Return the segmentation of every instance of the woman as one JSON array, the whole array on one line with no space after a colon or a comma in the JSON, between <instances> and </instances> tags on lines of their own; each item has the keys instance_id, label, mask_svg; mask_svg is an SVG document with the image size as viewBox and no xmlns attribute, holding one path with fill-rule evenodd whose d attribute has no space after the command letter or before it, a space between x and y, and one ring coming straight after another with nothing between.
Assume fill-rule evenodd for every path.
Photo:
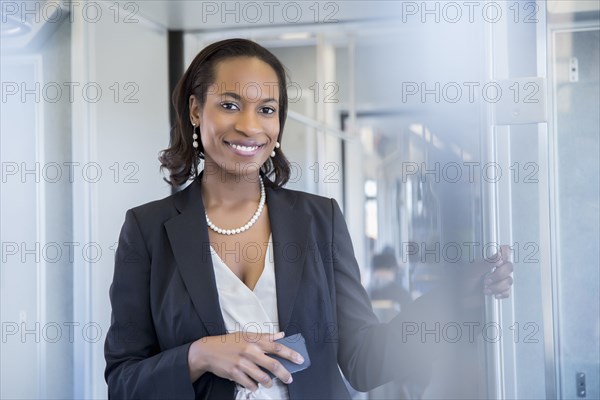
<instances>
[{"instance_id":1,"label":"woman","mask_svg":"<svg viewBox=\"0 0 600 400\"><path fill-rule=\"evenodd\" d=\"M161 153L161 164L170 171L170 183L178 186L193 178L191 185L172 196L128 210L119 240L113 282L111 286L112 321L105 344L106 376L111 398L225 399L242 398L350 398L338 366L353 387L364 391L400 376L414 365L414 358L428 364L432 355L420 340L397 342L406 321L427 318L451 319L453 310L443 310L436 305L448 303L443 290L419 302L412 315L409 310L387 324L380 324L372 311L367 295L360 282L359 270L341 211L336 200L282 188L289 178L289 164L282 151L282 136L287 110L286 76L283 66L269 51L249 40L235 39L214 43L200 52L182 77L172 96L177 115L170 147ZM312 366L293 375L267 352L301 365L298 353L274 340L297 333L304 335ZM509 294L511 265L501 260L493 274L489 274L491 293L503 298ZM204 171L196 170L199 157L204 160Z\"/></svg>"}]
</instances>

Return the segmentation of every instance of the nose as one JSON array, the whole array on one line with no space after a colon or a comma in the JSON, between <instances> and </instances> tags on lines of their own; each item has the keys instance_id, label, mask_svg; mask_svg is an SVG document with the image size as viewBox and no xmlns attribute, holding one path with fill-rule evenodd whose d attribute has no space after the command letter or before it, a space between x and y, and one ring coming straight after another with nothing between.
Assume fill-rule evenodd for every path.
<instances>
[{"instance_id":1,"label":"nose","mask_svg":"<svg viewBox=\"0 0 600 400\"><path fill-rule=\"evenodd\" d=\"M238 114L239 116L235 124L235 129L238 131L243 133L248 136L252 136L262 132L262 125L259 117L254 110L248 109Z\"/></svg>"}]
</instances>

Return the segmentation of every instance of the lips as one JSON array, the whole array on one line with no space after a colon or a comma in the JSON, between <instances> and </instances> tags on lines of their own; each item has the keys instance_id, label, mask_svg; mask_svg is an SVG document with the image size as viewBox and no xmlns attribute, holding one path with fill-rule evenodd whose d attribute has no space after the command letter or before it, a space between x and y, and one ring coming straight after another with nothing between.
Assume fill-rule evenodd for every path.
<instances>
[{"instance_id":1,"label":"lips","mask_svg":"<svg viewBox=\"0 0 600 400\"><path fill-rule=\"evenodd\" d=\"M236 153L242 155L253 155L257 153L259 149L261 149L265 144L260 144L256 142L228 142L224 142Z\"/></svg>"}]
</instances>

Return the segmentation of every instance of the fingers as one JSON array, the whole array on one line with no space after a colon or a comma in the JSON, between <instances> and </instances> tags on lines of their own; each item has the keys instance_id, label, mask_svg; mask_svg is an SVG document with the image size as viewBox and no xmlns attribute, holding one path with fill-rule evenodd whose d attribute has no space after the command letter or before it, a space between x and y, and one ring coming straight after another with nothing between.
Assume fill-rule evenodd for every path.
<instances>
[{"instance_id":1,"label":"fingers","mask_svg":"<svg viewBox=\"0 0 600 400\"><path fill-rule=\"evenodd\" d=\"M262 334L252 343L248 343L242 356L247 362L240 363L240 367L245 374L255 381L260 383L268 387L272 386L272 381L270 375L258 367L261 367L269 371L283 382L289 384L293 381L291 373L276 359L264 353L272 354L299 364L303 364L304 360L301 355L284 345L274 341L282 338L285 332L280 332L275 334Z\"/></svg>"},{"instance_id":2,"label":"fingers","mask_svg":"<svg viewBox=\"0 0 600 400\"><path fill-rule=\"evenodd\" d=\"M289 385L292 381L292 377L288 370L276 359L265 354L266 353L279 356L278 357L286 359L297 364L302 364L304 361L303 357L297 352L282 344L274 341L283 336L283 332L280 332L281 335L266 335L262 337L259 344L261 352L253 355L252 361L269 371L283 382Z\"/></svg>"},{"instance_id":3,"label":"fingers","mask_svg":"<svg viewBox=\"0 0 600 400\"><path fill-rule=\"evenodd\" d=\"M487 274L486 278L484 280L484 294L489 295L494 295L498 299L509 297L510 289L513 283L513 279L511 275L513 271L513 265L509 261L496 268L493 272Z\"/></svg>"},{"instance_id":4,"label":"fingers","mask_svg":"<svg viewBox=\"0 0 600 400\"><path fill-rule=\"evenodd\" d=\"M272 387L272 380L270 376L264 371L257 367L255 363L249 360L241 360L239 367L244 374L249 378L249 380L253 386L251 387L245 386L250 390L254 391L258 388L257 383L259 383L268 388Z\"/></svg>"},{"instance_id":5,"label":"fingers","mask_svg":"<svg viewBox=\"0 0 600 400\"><path fill-rule=\"evenodd\" d=\"M260 357L266 357L273 360L271 357L267 357L262 349L274 340L280 339L284 336L283 331L275 334L257 334L256 336L242 333L243 338L239 352L227 374L229 379L233 380L248 389L254 392L258 389L258 383L268 388L272 386L272 380L270 375L257 366L261 364ZM286 369L280 365L279 369L284 370ZM236 336L236 342L240 337ZM263 365L266 362L262 361Z\"/></svg>"},{"instance_id":6,"label":"fingers","mask_svg":"<svg viewBox=\"0 0 600 400\"><path fill-rule=\"evenodd\" d=\"M514 268L512 262L509 261L510 250L510 246L505 245L501 245L498 252L487 260L494 263L494 267L493 271L486 274L483 282L484 284L484 288L483 292L487 295L493 295L495 298L500 299L507 298L510 293L510 289L513 283L512 273Z\"/></svg>"},{"instance_id":7,"label":"fingers","mask_svg":"<svg viewBox=\"0 0 600 400\"><path fill-rule=\"evenodd\" d=\"M499 251L491 256L487 257L487 261L496 265L500 265L504 263L505 262L509 262L510 252L510 246L506 245L500 245L499 247Z\"/></svg>"},{"instance_id":8,"label":"fingers","mask_svg":"<svg viewBox=\"0 0 600 400\"><path fill-rule=\"evenodd\" d=\"M287 384L292 383L293 379L291 374L279 361L274 358L264 354L262 354L255 357L252 361L257 365L264 368L269 371L283 382Z\"/></svg>"},{"instance_id":9,"label":"fingers","mask_svg":"<svg viewBox=\"0 0 600 400\"><path fill-rule=\"evenodd\" d=\"M495 268L492 272L487 274L485 282L487 284L489 280L490 284L507 278L513 273L514 267L511 262L503 262L500 264L497 263Z\"/></svg>"},{"instance_id":10,"label":"fingers","mask_svg":"<svg viewBox=\"0 0 600 400\"><path fill-rule=\"evenodd\" d=\"M289 360L297 364L303 364L304 360L301 354L280 343L274 342L269 342L264 350L270 354L274 354L278 356Z\"/></svg>"},{"instance_id":11,"label":"fingers","mask_svg":"<svg viewBox=\"0 0 600 400\"><path fill-rule=\"evenodd\" d=\"M504 279L488 284L484 290L484 294L494 295L509 292L513 282L513 277L509 276Z\"/></svg>"},{"instance_id":12,"label":"fingers","mask_svg":"<svg viewBox=\"0 0 600 400\"><path fill-rule=\"evenodd\" d=\"M492 295L497 299L509 298L510 290L513 283L512 275L514 268L513 264L509 260L510 246L502 245L499 252L490 259L494 261L494 270L486 274L484 280L484 294L488 295Z\"/></svg>"},{"instance_id":13,"label":"fingers","mask_svg":"<svg viewBox=\"0 0 600 400\"><path fill-rule=\"evenodd\" d=\"M501 245L500 248L500 256L503 261L509 261L510 250L510 246L506 245Z\"/></svg>"},{"instance_id":14,"label":"fingers","mask_svg":"<svg viewBox=\"0 0 600 400\"><path fill-rule=\"evenodd\" d=\"M510 290L507 291L502 293L498 293L493 296L497 299L503 299L508 298L510 294Z\"/></svg>"},{"instance_id":15,"label":"fingers","mask_svg":"<svg viewBox=\"0 0 600 400\"><path fill-rule=\"evenodd\" d=\"M262 336L267 336L271 341L278 340L284 337L286 332L282 331L277 333L271 334L265 334Z\"/></svg>"},{"instance_id":16,"label":"fingers","mask_svg":"<svg viewBox=\"0 0 600 400\"><path fill-rule=\"evenodd\" d=\"M259 388L255 380L251 379L245 372L243 367L239 367L230 372L230 379L240 384L246 388L254 392Z\"/></svg>"},{"instance_id":17,"label":"fingers","mask_svg":"<svg viewBox=\"0 0 600 400\"><path fill-rule=\"evenodd\" d=\"M273 354L291 361L297 364L301 364L305 361L301 354L280 343L274 341L283 337L285 332L280 332L273 335L264 335L261 344L261 348L263 351L263 353ZM273 338L268 337L272 336Z\"/></svg>"}]
</instances>

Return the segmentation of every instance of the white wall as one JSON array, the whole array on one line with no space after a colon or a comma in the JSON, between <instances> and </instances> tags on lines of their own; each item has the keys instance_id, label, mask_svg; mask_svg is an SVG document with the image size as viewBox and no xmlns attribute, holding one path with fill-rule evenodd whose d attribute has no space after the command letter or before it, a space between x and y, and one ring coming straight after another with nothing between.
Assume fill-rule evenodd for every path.
<instances>
[{"instance_id":1,"label":"white wall","mask_svg":"<svg viewBox=\"0 0 600 400\"><path fill-rule=\"evenodd\" d=\"M13 82L34 92L23 97L20 92L2 101L2 145L1 232L2 236L1 303L2 309L1 398L107 398L107 392L103 374L105 366L103 346L110 319L109 287L112 280L116 242L127 209L169 195L170 189L159 172L158 152L168 146L170 97L168 82L167 31L137 14L128 22L123 22L131 10L117 10L112 3L95 2L94 7L101 7L101 15L84 14L81 7L74 7L71 14L61 22L40 20L48 28L36 46L28 46L2 56L2 83ZM63 89L58 98L52 87ZM26 175L25 169L35 171Z\"/></svg>"},{"instance_id":2,"label":"white wall","mask_svg":"<svg viewBox=\"0 0 600 400\"><path fill-rule=\"evenodd\" d=\"M70 160L70 109L69 96L54 89L71 80L69 64L71 25L60 22L41 45L18 54L4 53L2 59L3 96L1 107L1 144L2 174L0 211L1 219L2 262L1 275L1 308L2 326L0 392L0 398L73 398L73 346L69 339L69 322L73 322L72 295L72 281L73 265L69 258L66 244L72 242L71 190L65 166ZM18 88L17 93L11 94L15 84Z\"/></svg>"},{"instance_id":3,"label":"white wall","mask_svg":"<svg viewBox=\"0 0 600 400\"><path fill-rule=\"evenodd\" d=\"M94 168L90 168L88 179L73 183L74 222L73 226L75 241L91 243L103 253L76 261L74 268L75 318L83 324L90 323L98 324L102 331L101 338L95 342L87 341L76 347L77 373L75 397L104 398L107 394L103 374L105 365L103 347L105 335L110 323L109 285L112 280L115 247L126 209L169 195L170 189L159 173L158 152L168 146L169 130L169 106L167 42L167 31L148 22L136 14L134 23L114 22L114 12L103 3L103 15L108 16L95 23L88 23L79 15L75 15L73 26L72 49L73 79L82 82L96 82L104 92L99 102L76 101L73 110L73 129L72 158L84 164L97 162L102 175L93 183Z\"/></svg>"}]
</instances>

